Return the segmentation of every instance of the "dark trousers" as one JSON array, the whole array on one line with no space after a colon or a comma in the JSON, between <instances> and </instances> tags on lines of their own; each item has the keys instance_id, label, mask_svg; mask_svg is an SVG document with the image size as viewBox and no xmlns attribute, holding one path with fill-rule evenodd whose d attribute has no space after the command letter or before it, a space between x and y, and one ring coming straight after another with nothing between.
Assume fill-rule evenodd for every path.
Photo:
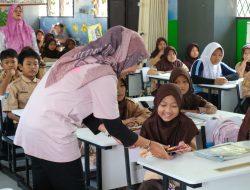
<instances>
[{"instance_id":1,"label":"dark trousers","mask_svg":"<svg viewBox=\"0 0 250 190\"><path fill-rule=\"evenodd\" d=\"M33 188L33 190L83 190L85 189L84 185L84 181L82 165L81 160L80 158L71 162L62 163L52 162L32 157L31 156L32 164Z\"/></svg>"}]
</instances>

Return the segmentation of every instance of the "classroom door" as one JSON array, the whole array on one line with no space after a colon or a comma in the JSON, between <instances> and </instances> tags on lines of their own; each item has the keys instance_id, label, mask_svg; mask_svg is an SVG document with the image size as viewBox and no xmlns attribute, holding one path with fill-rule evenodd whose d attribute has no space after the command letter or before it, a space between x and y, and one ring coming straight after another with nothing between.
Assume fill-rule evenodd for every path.
<instances>
[{"instance_id":1,"label":"classroom door","mask_svg":"<svg viewBox=\"0 0 250 190\"><path fill-rule=\"evenodd\" d=\"M139 10L139 8L138 4L139 0L108 0L108 28L118 25L121 25L126 27L135 31L138 31Z\"/></svg>"}]
</instances>

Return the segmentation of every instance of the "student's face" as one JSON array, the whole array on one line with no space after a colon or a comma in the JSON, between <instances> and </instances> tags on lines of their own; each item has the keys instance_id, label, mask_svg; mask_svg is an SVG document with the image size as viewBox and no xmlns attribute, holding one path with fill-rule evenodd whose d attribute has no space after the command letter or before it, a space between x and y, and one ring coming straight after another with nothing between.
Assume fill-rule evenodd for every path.
<instances>
[{"instance_id":1,"label":"student's face","mask_svg":"<svg viewBox=\"0 0 250 190\"><path fill-rule=\"evenodd\" d=\"M245 60L249 60L250 62L250 49L246 49L244 50L243 59Z\"/></svg>"},{"instance_id":2,"label":"student's face","mask_svg":"<svg viewBox=\"0 0 250 190\"><path fill-rule=\"evenodd\" d=\"M178 76L176 80L174 82L180 89L182 94L184 95L185 94L189 91L189 83L186 77L182 75Z\"/></svg>"},{"instance_id":3,"label":"student's face","mask_svg":"<svg viewBox=\"0 0 250 190\"><path fill-rule=\"evenodd\" d=\"M173 62L176 61L177 58L175 52L172 50L170 50L167 55L167 59L169 62Z\"/></svg>"},{"instance_id":4,"label":"student's face","mask_svg":"<svg viewBox=\"0 0 250 190\"><path fill-rule=\"evenodd\" d=\"M125 98L126 88L124 84L121 80L118 80L117 89L117 99L119 103L121 101Z\"/></svg>"},{"instance_id":5,"label":"student's face","mask_svg":"<svg viewBox=\"0 0 250 190\"><path fill-rule=\"evenodd\" d=\"M54 27L54 31L58 34L60 34L63 30L63 28L62 28L58 25L57 25Z\"/></svg>"},{"instance_id":6,"label":"student's face","mask_svg":"<svg viewBox=\"0 0 250 190\"><path fill-rule=\"evenodd\" d=\"M223 54L222 56L222 50L219 48L215 50L212 55L210 59L211 63L214 65L218 64L222 59Z\"/></svg>"},{"instance_id":7,"label":"student's face","mask_svg":"<svg viewBox=\"0 0 250 190\"><path fill-rule=\"evenodd\" d=\"M42 32L38 32L37 35L37 40L42 41L44 40L44 34Z\"/></svg>"},{"instance_id":8,"label":"student's face","mask_svg":"<svg viewBox=\"0 0 250 190\"><path fill-rule=\"evenodd\" d=\"M56 49L56 45L57 46L55 41L51 41L49 44L48 49L52 51L54 51Z\"/></svg>"},{"instance_id":9,"label":"student's face","mask_svg":"<svg viewBox=\"0 0 250 190\"><path fill-rule=\"evenodd\" d=\"M23 11L21 7L19 6L17 6L13 13L13 18L16 20L21 20L23 17Z\"/></svg>"},{"instance_id":10,"label":"student's face","mask_svg":"<svg viewBox=\"0 0 250 190\"><path fill-rule=\"evenodd\" d=\"M160 44L159 42L158 47L159 51L164 50L166 47L167 46L165 42L164 41L160 41Z\"/></svg>"},{"instance_id":11,"label":"student's face","mask_svg":"<svg viewBox=\"0 0 250 190\"><path fill-rule=\"evenodd\" d=\"M73 49L75 48L75 43L72 41L70 41L68 45L68 49L72 50Z\"/></svg>"},{"instance_id":12,"label":"student's face","mask_svg":"<svg viewBox=\"0 0 250 190\"><path fill-rule=\"evenodd\" d=\"M179 112L179 108L175 98L171 95L170 96L166 96L160 103L157 110L158 114L163 121L167 122L172 120L176 117L178 116Z\"/></svg>"},{"instance_id":13,"label":"student's face","mask_svg":"<svg viewBox=\"0 0 250 190\"><path fill-rule=\"evenodd\" d=\"M12 69L17 70L18 64L17 58L9 57L10 58L3 59L1 63L2 68L5 70L10 70Z\"/></svg>"},{"instance_id":14,"label":"student's face","mask_svg":"<svg viewBox=\"0 0 250 190\"><path fill-rule=\"evenodd\" d=\"M194 58L198 58L199 54L199 52L198 48L194 46L191 51L190 53L190 57Z\"/></svg>"},{"instance_id":15,"label":"student's face","mask_svg":"<svg viewBox=\"0 0 250 190\"><path fill-rule=\"evenodd\" d=\"M39 63L37 59L33 57L26 57L23 62L23 65L19 64L20 69L21 69L24 76L30 79L34 79L38 72L39 67Z\"/></svg>"},{"instance_id":16,"label":"student's face","mask_svg":"<svg viewBox=\"0 0 250 190\"><path fill-rule=\"evenodd\" d=\"M136 64L132 66L122 70L120 74L120 77L124 78L126 75L130 74L135 72L138 67L138 64Z\"/></svg>"}]
</instances>

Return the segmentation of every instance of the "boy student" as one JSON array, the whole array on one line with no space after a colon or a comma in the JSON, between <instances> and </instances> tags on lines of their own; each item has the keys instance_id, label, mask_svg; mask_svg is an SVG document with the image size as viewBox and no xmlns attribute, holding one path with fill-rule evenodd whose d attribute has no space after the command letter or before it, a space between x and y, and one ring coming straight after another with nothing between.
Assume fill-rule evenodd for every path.
<instances>
[{"instance_id":1,"label":"boy student","mask_svg":"<svg viewBox=\"0 0 250 190\"><path fill-rule=\"evenodd\" d=\"M9 91L9 95L4 105L3 110L5 112L7 112L8 117L13 120L17 122L19 121L19 117L13 114L11 111L15 109L23 109L27 103L29 98L39 81L36 77L39 67L40 57L32 48L26 47L20 53L18 57L18 61L20 70L22 71L22 75L11 83L8 88Z\"/></svg>"},{"instance_id":2,"label":"boy student","mask_svg":"<svg viewBox=\"0 0 250 190\"><path fill-rule=\"evenodd\" d=\"M1 66L3 69L3 70L0 75L0 95L4 95L6 91L6 89L9 84L20 76L20 72L17 70L18 66L18 59L17 61L18 56L17 52L15 50L11 49L7 49L3 51L2 51L0 55Z\"/></svg>"}]
</instances>

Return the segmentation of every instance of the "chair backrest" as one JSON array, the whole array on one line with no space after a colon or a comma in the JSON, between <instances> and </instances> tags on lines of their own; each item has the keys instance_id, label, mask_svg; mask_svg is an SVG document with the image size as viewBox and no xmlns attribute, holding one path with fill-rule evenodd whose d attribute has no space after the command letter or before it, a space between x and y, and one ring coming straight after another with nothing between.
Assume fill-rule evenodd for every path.
<instances>
[{"instance_id":1,"label":"chair backrest","mask_svg":"<svg viewBox=\"0 0 250 190\"><path fill-rule=\"evenodd\" d=\"M142 73L140 72L138 73L129 74L127 77L128 92L128 96L131 97L137 97L142 95L143 93L143 84Z\"/></svg>"},{"instance_id":2,"label":"chair backrest","mask_svg":"<svg viewBox=\"0 0 250 190\"><path fill-rule=\"evenodd\" d=\"M141 69L143 80L143 82L146 83L150 80L149 79L147 76L147 73L150 68L148 67L144 67Z\"/></svg>"}]
</instances>

